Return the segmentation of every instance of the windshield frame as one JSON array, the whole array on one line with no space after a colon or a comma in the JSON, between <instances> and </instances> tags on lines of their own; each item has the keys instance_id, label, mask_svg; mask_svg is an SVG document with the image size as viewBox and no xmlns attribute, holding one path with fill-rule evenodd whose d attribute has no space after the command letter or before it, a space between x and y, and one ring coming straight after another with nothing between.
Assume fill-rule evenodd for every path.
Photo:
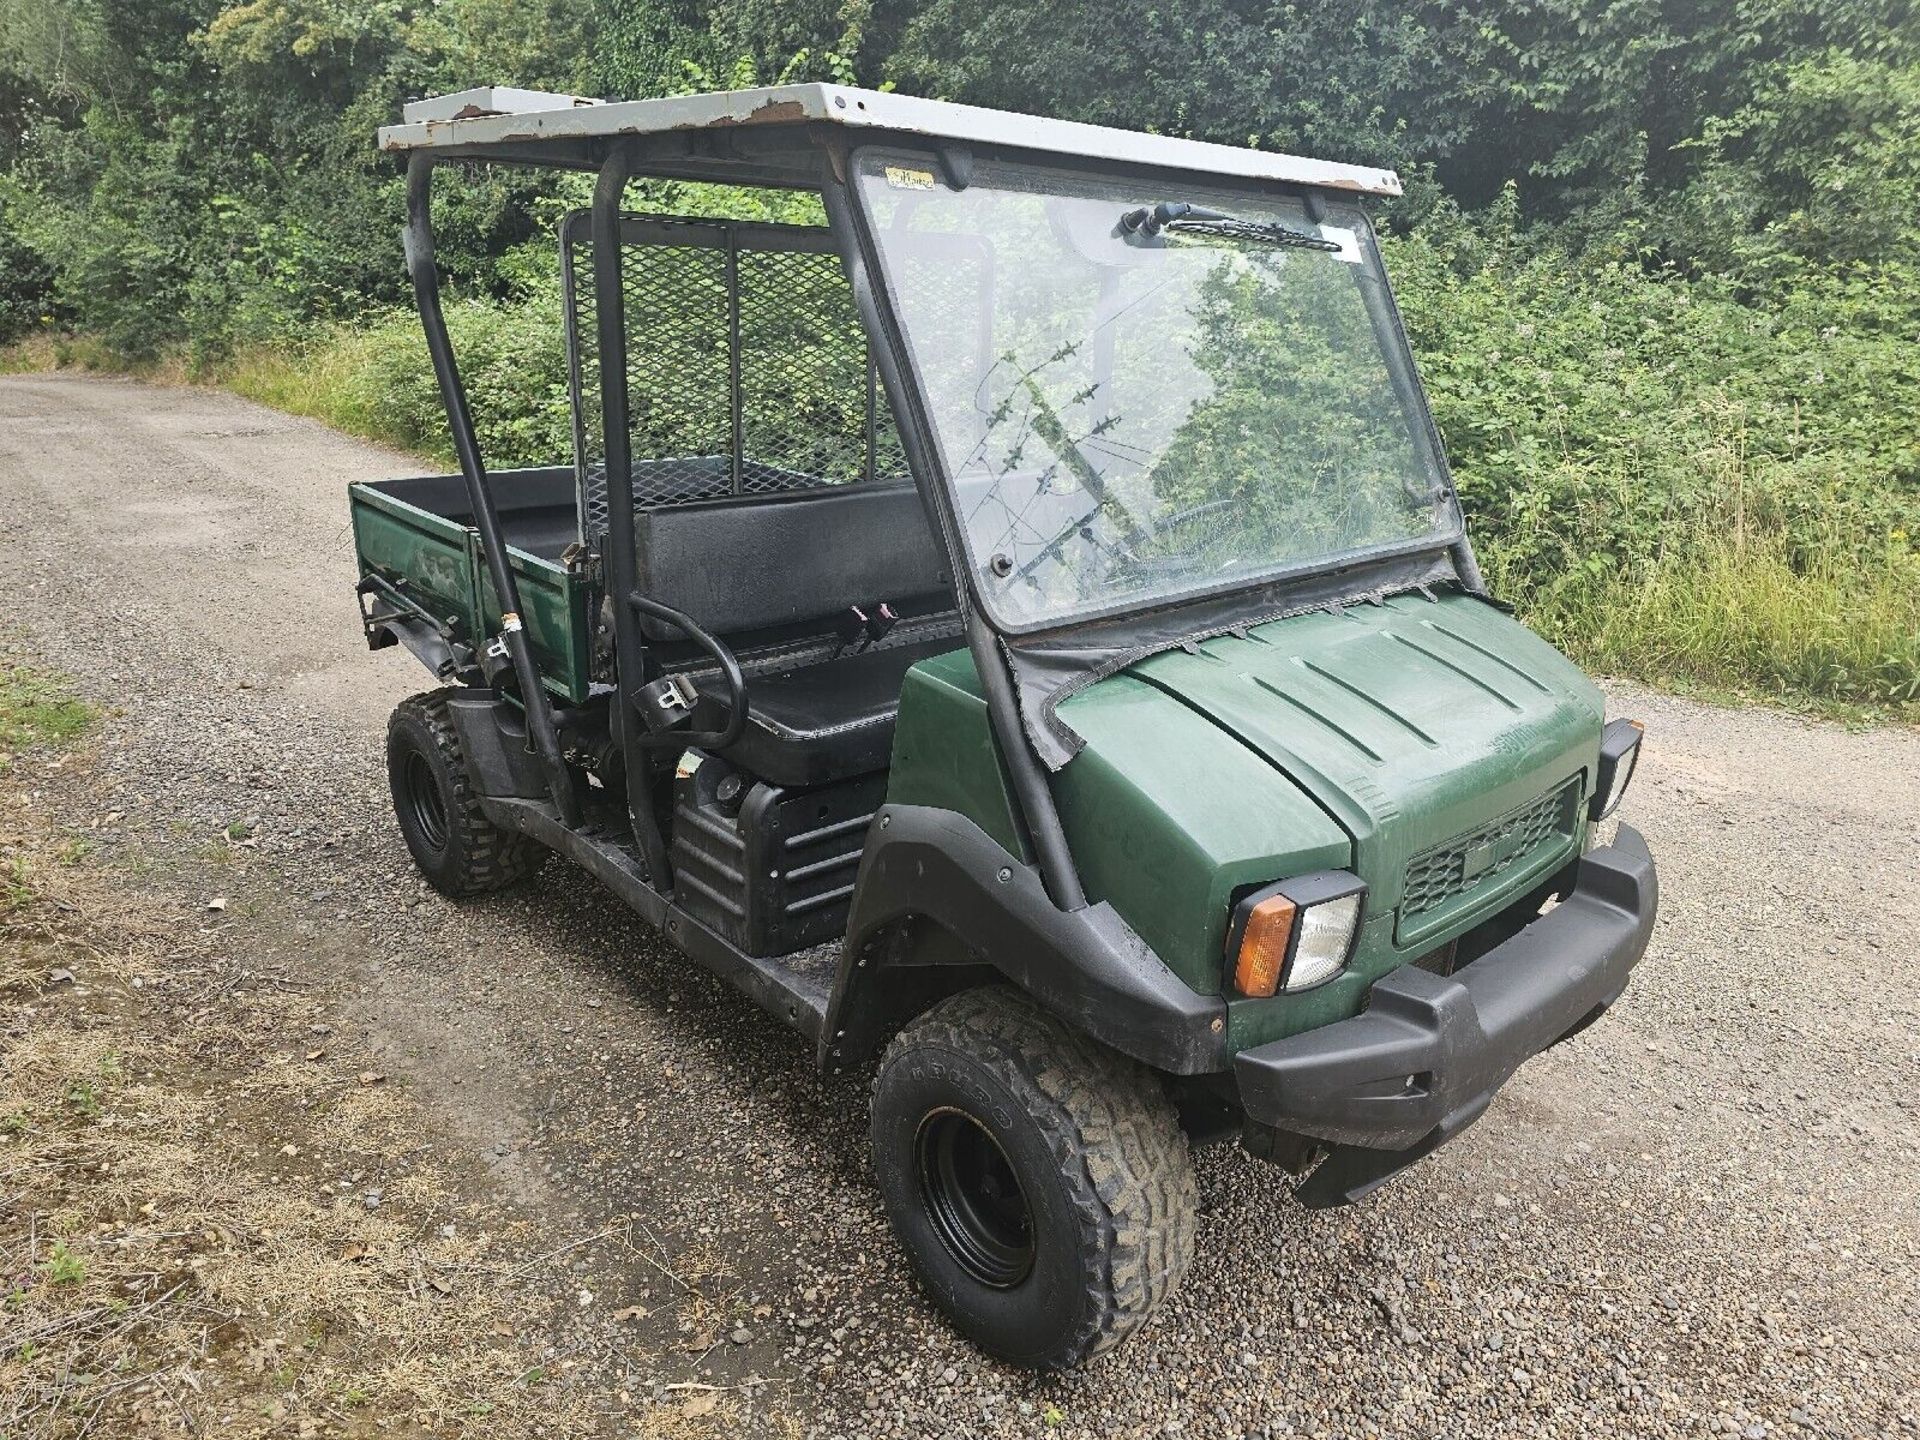
<instances>
[{"instance_id":1,"label":"windshield frame","mask_svg":"<svg viewBox=\"0 0 1920 1440\"><path fill-rule=\"evenodd\" d=\"M909 158L933 172L940 187L957 192L971 182L971 154L957 162L946 149L930 149L905 136L886 136L849 148L844 161L844 189L862 263L906 405L898 419L919 432L917 449L929 471L925 482L934 489L956 572L983 618L1000 634L1047 634L1091 622L1165 611L1205 599L1266 590L1288 580L1355 568L1402 556L1460 550L1467 544L1466 529L1454 482L1370 220L1356 196L1292 185L1255 183L1207 172L1173 171L995 147L974 152L983 160L1038 169L1071 170L1121 186L1145 184L1177 198L1185 188L1242 194L1249 201L1284 199L1305 203L1311 215L1338 206L1333 221L1353 229L1367 276L1381 298L1366 309L1396 396L1409 418L1410 438L1437 476L1439 520L1425 535L1271 565L1247 567L1218 582L1128 596L1039 617L1009 615L983 580L986 557L975 557L958 484L931 420L931 400L906 327L862 175L869 160Z\"/></svg>"}]
</instances>

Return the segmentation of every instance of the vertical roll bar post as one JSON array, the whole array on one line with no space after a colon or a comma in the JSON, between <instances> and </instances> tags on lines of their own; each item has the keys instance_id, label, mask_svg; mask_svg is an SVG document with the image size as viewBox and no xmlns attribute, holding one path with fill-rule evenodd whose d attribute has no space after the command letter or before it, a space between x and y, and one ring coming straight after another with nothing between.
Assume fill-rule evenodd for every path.
<instances>
[{"instance_id":1,"label":"vertical roll bar post","mask_svg":"<svg viewBox=\"0 0 1920 1440\"><path fill-rule=\"evenodd\" d=\"M1063 912L1084 909L1088 903L1046 774L1025 738L1011 679L993 631L984 616L966 560L961 525L948 489L941 483L931 426L904 374L905 348L889 310L881 305L870 265L871 243L859 206L851 199L843 162L823 175L822 194L831 230L839 244L872 356L885 385L916 486L929 509L950 562L967 641L983 691L990 726L1012 783L1014 804L1050 899Z\"/></svg>"},{"instance_id":2,"label":"vertical roll bar post","mask_svg":"<svg viewBox=\"0 0 1920 1440\"><path fill-rule=\"evenodd\" d=\"M433 156L418 150L409 159L407 175L407 223L404 235L406 259L415 299L466 488L474 524L501 613L498 643L511 663L525 711L529 739L542 766L555 809L564 823L577 828L581 818L579 799L558 742L551 703L542 684L523 626L518 590L480 453L469 406L449 338L442 309L430 210Z\"/></svg>"},{"instance_id":3,"label":"vertical roll bar post","mask_svg":"<svg viewBox=\"0 0 1920 1440\"><path fill-rule=\"evenodd\" d=\"M645 680L645 651L637 614L629 599L639 592L635 546L635 512L632 471L625 299L622 271L621 205L632 168L627 146L614 143L599 173L592 204L591 229L608 519L602 560L606 593L613 598L616 690L612 707L614 736L623 757L630 824L653 887L664 892L671 889L672 877L667 851L653 806L649 747L642 746L636 693Z\"/></svg>"}]
</instances>

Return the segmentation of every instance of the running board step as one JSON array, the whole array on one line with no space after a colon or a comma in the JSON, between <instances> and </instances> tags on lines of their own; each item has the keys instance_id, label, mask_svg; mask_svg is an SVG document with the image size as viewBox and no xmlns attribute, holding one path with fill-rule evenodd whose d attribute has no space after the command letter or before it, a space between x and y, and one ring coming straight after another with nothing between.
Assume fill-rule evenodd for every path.
<instances>
[{"instance_id":1,"label":"running board step","mask_svg":"<svg viewBox=\"0 0 1920 1440\"><path fill-rule=\"evenodd\" d=\"M815 1042L822 1036L832 985L839 946L821 946L786 957L752 957L702 923L649 883L638 856L621 837L603 830L576 830L565 825L548 802L527 799L482 797L481 805L494 824L528 835L576 863L602 883L688 957L736 987L763 1008Z\"/></svg>"}]
</instances>

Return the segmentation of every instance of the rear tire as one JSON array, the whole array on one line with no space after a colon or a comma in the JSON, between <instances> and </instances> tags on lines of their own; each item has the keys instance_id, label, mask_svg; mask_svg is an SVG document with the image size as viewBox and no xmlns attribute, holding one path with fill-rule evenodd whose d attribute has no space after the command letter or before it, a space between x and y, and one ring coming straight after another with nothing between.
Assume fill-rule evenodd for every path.
<instances>
[{"instance_id":1,"label":"rear tire","mask_svg":"<svg viewBox=\"0 0 1920 1440\"><path fill-rule=\"evenodd\" d=\"M396 818L413 859L429 883L444 894L458 898L500 890L521 881L537 870L549 852L534 839L493 825L481 809L442 690L412 697L398 705L390 718L387 743L388 774Z\"/></svg>"},{"instance_id":2,"label":"rear tire","mask_svg":"<svg viewBox=\"0 0 1920 1440\"><path fill-rule=\"evenodd\" d=\"M885 1207L923 1285L956 1327L983 1350L1017 1364L1044 1369L1070 1368L1126 1339L1176 1287L1193 1255L1196 1191L1191 1161L1175 1112L1151 1072L1063 1024L1012 989L997 987L952 996L909 1026L889 1045L874 1082L871 1111L874 1164Z\"/></svg>"}]
</instances>

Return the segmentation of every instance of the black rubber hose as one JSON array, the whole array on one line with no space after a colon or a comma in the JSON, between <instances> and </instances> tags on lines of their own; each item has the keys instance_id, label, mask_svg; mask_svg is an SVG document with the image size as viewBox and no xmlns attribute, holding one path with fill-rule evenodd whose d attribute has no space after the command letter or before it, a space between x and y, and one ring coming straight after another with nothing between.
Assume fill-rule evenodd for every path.
<instances>
[{"instance_id":1,"label":"black rubber hose","mask_svg":"<svg viewBox=\"0 0 1920 1440\"><path fill-rule=\"evenodd\" d=\"M635 593L629 597L631 606L642 613L678 628L714 659L721 669L728 691L728 723L720 731L663 732L646 738L655 743L673 743L683 746L722 750L738 742L744 732L748 714L748 703L744 676L736 658L729 648L680 610Z\"/></svg>"}]
</instances>

